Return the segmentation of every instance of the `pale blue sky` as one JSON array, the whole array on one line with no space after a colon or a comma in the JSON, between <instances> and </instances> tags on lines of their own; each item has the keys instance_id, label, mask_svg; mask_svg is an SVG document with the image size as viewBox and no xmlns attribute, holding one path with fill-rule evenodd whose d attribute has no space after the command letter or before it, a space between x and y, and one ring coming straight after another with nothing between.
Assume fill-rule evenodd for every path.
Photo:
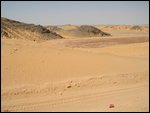
<instances>
[{"instance_id":1,"label":"pale blue sky","mask_svg":"<svg viewBox=\"0 0 150 113\"><path fill-rule=\"evenodd\" d=\"M112 1L2 1L1 4L1 16L4 17L28 23L31 23L45 25L54 25L73 24L99 24L97 25L104 24L149 24L149 1L116 1L118 2Z\"/></svg>"}]
</instances>

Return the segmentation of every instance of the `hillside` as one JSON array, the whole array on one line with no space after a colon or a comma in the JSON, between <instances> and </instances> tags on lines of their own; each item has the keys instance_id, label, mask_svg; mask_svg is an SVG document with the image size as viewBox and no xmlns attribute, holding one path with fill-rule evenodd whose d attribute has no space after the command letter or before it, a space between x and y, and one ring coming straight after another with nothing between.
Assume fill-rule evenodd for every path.
<instances>
[{"instance_id":1,"label":"hillside","mask_svg":"<svg viewBox=\"0 0 150 113\"><path fill-rule=\"evenodd\" d=\"M9 38L26 39L34 41L40 41L52 39L58 39L63 38L63 37L54 32L51 31L44 27L40 25L28 24L12 20L4 18L1 18L1 37L4 38Z\"/></svg>"},{"instance_id":2,"label":"hillside","mask_svg":"<svg viewBox=\"0 0 150 113\"><path fill-rule=\"evenodd\" d=\"M111 36L111 34L104 32L101 30L93 26L87 25L76 26L70 25L71 26L66 25L68 26L60 26L62 27L58 26L47 26L48 29L58 33L59 34L63 36L80 37L98 37Z\"/></svg>"}]
</instances>

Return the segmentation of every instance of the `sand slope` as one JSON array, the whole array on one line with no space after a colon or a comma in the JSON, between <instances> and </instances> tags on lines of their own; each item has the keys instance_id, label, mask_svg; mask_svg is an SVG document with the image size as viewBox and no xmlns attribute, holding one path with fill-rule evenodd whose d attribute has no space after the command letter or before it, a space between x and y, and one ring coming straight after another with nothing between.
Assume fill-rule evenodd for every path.
<instances>
[{"instance_id":1,"label":"sand slope","mask_svg":"<svg viewBox=\"0 0 150 113\"><path fill-rule=\"evenodd\" d=\"M149 111L149 94L148 88L149 80L148 82L149 74L149 55L148 50L149 44L147 36L140 36L134 35L134 37L123 37L117 38L113 37L99 40L98 38L88 39L90 38L78 39L66 39L52 40L41 43L33 42L25 40L13 39L1 39L2 54L1 58L2 62L2 74L1 79L2 91L1 95L2 99L2 111ZM115 108L109 108L109 104L114 104ZM99 45L103 44L103 46Z\"/></svg>"}]
</instances>

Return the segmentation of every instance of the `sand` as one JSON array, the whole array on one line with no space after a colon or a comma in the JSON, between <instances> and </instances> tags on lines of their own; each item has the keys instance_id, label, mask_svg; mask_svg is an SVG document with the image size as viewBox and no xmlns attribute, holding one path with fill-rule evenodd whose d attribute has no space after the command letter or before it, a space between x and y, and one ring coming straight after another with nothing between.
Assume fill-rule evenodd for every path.
<instances>
[{"instance_id":1,"label":"sand","mask_svg":"<svg viewBox=\"0 0 150 113\"><path fill-rule=\"evenodd\" d=\"M149 74L149 43L148 34L141 32L136 33L132 31L132 35L123 34L122 32L112 32L113 36L111 37L99 38L93 37L93 39L89 38L75 38L50 40L45 42L39 43L26 40L16 39L1 39L1 62L2 60L1 67L1 83L2 87L1 99L2 97L1 104L2 111L105 111L149 111L149 80L148 82ZM114 108L109 108L110 104L114 104ZM103 46L99 45L103 44Z\"/></svg>"}]
</instances>

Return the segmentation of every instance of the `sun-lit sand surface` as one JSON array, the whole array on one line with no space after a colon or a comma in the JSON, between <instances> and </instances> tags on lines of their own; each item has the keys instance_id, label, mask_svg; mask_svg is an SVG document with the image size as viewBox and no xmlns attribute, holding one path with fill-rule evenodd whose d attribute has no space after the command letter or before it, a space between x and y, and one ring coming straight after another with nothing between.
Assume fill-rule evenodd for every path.
<instances>
[{"instance_id":1,"label":"sun-lit sand surface","mask_svg":"<svg viewBox=\"0 0 150 113\"><path fill-rule=\"evenodd\" d=\"M1 73L2 91L1 95L2 99L1 104L2 111L149 111L149 80L148 82L149 74L149 38L148 33L135 31L123 31L125 32L117 31L109 31L113 35L112 37L84 38L75 38L50 40L45 42L39 43L26 40L14 39L1 39ZM109 108L109 104L114 104L114 108Z\"/></svg>"}]
</instances>

